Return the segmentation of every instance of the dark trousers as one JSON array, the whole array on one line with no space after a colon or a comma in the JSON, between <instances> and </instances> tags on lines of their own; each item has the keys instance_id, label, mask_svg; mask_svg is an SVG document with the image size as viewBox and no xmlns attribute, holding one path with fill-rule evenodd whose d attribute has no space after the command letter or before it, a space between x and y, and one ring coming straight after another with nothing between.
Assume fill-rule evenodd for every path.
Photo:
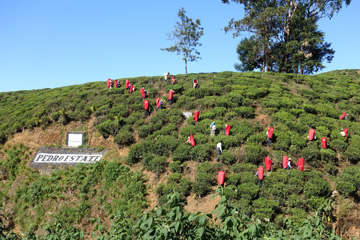
<instances>
[{"instance_id":1,"label":"dark trousers","mask_svg":"<svg viewBox=\"0 0 360 240\"><path fill-rule=\"evenodd\" d=\"M267 145L269 148L272 142L272 138L271 140L268 136L267 138Z\"/></svg>"},{"instance_id":2,"label":"dark trousers","mask_svg":"<svg viewBox=\"0 0 360 240\"><path fill-rule=\"evenodd\" d=\"M219 158L221 154L221 150L218 148L216 148L217 155L217 159L215 160L219 161Z\"/></svg>"}]
</instances>

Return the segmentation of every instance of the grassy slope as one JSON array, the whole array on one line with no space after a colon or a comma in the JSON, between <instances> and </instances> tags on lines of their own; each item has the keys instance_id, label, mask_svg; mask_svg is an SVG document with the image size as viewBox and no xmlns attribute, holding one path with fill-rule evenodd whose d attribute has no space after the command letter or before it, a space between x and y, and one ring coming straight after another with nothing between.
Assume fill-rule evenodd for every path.
<instances>
[{"instance_id":1,"label":"grassy slope","mask_svg":"<svg viewBox=\"0 0 360 240\"><path fill-rule=\"evenodd\" d=\"M185 195L204 197L212 191L208 186L215 185L215 174L220 169L225 169L230 182L225 194L232 203L249 214L259 218L269 218L279 223L284 216L300 222L330 196L331 190L335 190L335 179L347 167L358 163L360 156L357 147L360 143L360 109L357 105L360 101L359 81L360 75L354 70L328 72L314 76L301 76L289 74L259 73L234 73L230 72L183 75L177 76L179 83L173 86L167 85L161 77L142 77L129 79L136 84L137 91L130 95L124 88L124 79L120 79L122 86L118 89L107 90L104 81L60 88L6 93L0 93L0 140L4 143L1 168L3 175L0 187L2 191L1 197L5 215L12 220L21 232L36 230L41 233L40 225L53 222L70 223L88 231L93 231L90 219L98 217L104 219L119 210L135 218L146 206L144 178L140 173L129 172L124 164L136 165L139 170L142 166L155 173L162 181L158 186L159 203L164 202L165 194L175 189ZM67 126L70 122L81 121L85 126L90 119L104 137L114 138L120 149L131 146L128 158L120 157L115 151L104 163L59 171L48 177L27 168L30 152L24 147L12 148L5 143L15 134L27 129L48 128L58 124ZM275 171L266 177L263 188L259 188L253 175L257 165L261 164L265 156L273 157ZM162 96L166 109L152 112L150 117L144 118L143 103L138 89L143 86L148 90L150 103L154 107L156 97ZM279 169L283 153L295 160L300 157L306 157L306 170L303 174L294 170L289 174ZM331 149L321 150L319 141L310 143L305 140L310 127L316 127L318 138L327 137ZM265 146L265 132L270 125L274 126L278 141L269 148ZM180 111L200 110L200 121L195 128L190 119L184 120ZM224 165L214 162L216 142L223 139L225 150L222 159ZM352 186L342 186L341 191L350 198L340 197L339 201L344 202L359 197L355 192L348 189ZM167 106L167 91L171 88L175 90L175 105ZM209 137L209 125L214 120L219 131L214 140ZM193 149L183 143L189 134L194 134L197 146ZM339 134L340 128L349 127L349 139L342 138ZM233 127L229 137L222 136L225 123ZM201 88L197 90L190 88L194 77L199 79ZM338 117L345 111L350 114L350 121L339 121ZM340 213L345 220L349 214L342 207ZM168 162L174 174L164 178L169 173ZM197 171L197 176L190 176Z\"/></svg>"}]
</instances>

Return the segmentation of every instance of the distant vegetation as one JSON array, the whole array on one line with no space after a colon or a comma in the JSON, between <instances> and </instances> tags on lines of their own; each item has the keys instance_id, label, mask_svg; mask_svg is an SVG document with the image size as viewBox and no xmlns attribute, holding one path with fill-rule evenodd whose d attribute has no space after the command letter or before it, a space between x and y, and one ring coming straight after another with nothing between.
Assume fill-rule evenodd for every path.
<instances>
[{"instance_id":1,"label":"distant vegetation","mask_svg":"<svg viewBox=\"0 0 360 240\"><path fill-rule=\"evenodd\" d=\"M156 236L199 239L228 239L236 236L242 239L269 237L292 239L336 239L329 224L334 220L331 209L331 192L337 189L343 199L359 200L360 158L360 95L359 86L360 76L354 69L310 76L268 73L237 73L229 72L177 75L178 85L169 85L160 77L140 77L129 80L136 85L137 91L131 95L124 87L124 79L120 79L121 85L119 89L107 89L105 81L53 89L0 93L0 126L2 147L0 158L0 205L1 211L0 236L8 234L13 225L4 223L11 220L30 239L35 239L34 234L45 236L64 234L74 234L79 239L84 235L103 235L109 238L137 239L141 236ZM80 121L85 124L90 118L95 120L96 128L104 138L113 137L119 148L129 147L129 155L124 159L109 159L93 165L83 165L56 171L47 176L27 167L31 153L26 146L7 146L7 140L22 130L40 127L45 130L55 124L65 125L72 121ZM214 221L207 215L189 214L182 208L186 196L202 197L213 193L213 188L216 184L216 175L219 170L226 170L227 178L225 188L218 193L224 198L218 207L219 221ZM157 185L158 208L146 214L141 214L148 206L146 197L147 189L143 173L131 171L129 167L139 163L143 168L155 173L159 177L166 171L170 172L165 182ZM255 174L258 165L263 164L265 156L272 157L274 171L266 175L262 188L258 184ZM143 104L139 91L142 86L146 88L152 111L151 116L145 119ZM266 147L266 132L269 126L274 126L277 139L270 148ZM194 181L184 175L189 161L198 162ZM185 119L181 112L200 110L199 122L194 126L191 118ZM293 159L293 170L281 170L282 158L284 154ZM215 162L215 144L222 139L224 150L219 162ZM305 172L298 171L294 165L299 157L305 157ZM316 128L317 141L308 142L307 137L309 128ZM165 109L155 110L155 98L162 96ZM170 107L167 103L167 93L169 89L174 89L174 102ZM211 138L209 125L214 121L218 129L215 138ZM196 146L192 147L185 143L190 134L194 135ZM327 137L329 148L321 149L320 137ZM192 89L192 81L195 77L199 79L200 89ZM230 136L224 136L225 124L232 124ZM339 120L339 116L345 111L349 114L349 121ZM343 128L349 128L348 138L342 137L339 132Z\"/></svg>"}]
</instances>

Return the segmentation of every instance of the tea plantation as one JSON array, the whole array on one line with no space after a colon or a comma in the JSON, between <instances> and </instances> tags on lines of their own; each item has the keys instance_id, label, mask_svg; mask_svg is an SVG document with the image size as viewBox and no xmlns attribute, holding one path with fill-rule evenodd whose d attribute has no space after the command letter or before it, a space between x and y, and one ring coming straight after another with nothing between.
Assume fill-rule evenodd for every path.
<instances>
[{"instance_id":1,"label":"tea plantation","mask_svg":"<svg viewBox=\"0 0 360 240\"><path fill-rule=\"evenodd\" d=\"M141 77L128 79L137 87L132 94L125 87L125 79L119 79L120 88L107 89L105 81L52 89L0 93L0 239L342 239L350 239L360 233L360 75L357 70L342 70L311 76L270 73L241 73L229 72L177 75L177 84L168 83L161 77ZM47 175L27 166L36 152L26 144L10 144L12 138L23 132L45 131L54 126L68 126L74 121L86 127L91 121L98 136L104 139L113 139L115 144L103 160L95 164L83 164L54 170ZM220 200L212 214L187 212L185 208L189 197L198 200L210 195L221 195ZM271 157L274 163L271 172L266 171L261 187L256 174L258 166L264 166L264 157ZM144 102L139 91L142 86L147 90L151 116L144 115ZM277 140L267 147L266 133L271 125ZM225 187L217 186L217 173L221 170L226 172ZM194 124L192 117L185 119L183 112L194 112L200 110L199 121ZM283 154L292 159L292 170L282 168ZM86 142L82 147L103 149L107 147L90 142L87 132ZM305 171L299 171L295 165L298 158L305 158ZM222 140L223 153L216 162L216 144ZM217 126L215 137L210 137L210 125L213 121ZM308 141L308 133L311 128L315 129L316 140ZM156 97L163 99L163 109L156 109ZM169 103L168 92L171 88L174 92L173 105ZM225 137L224 130L226 123L231 125L230 135ZM196 146L192 146L185 141L193 134ZM149 185L149 171L155 175L154 185ZM194 89L191 82L196 77L201 88ZM149 192L153 187L156 200L149 200ZM347 120L338 120L344 111L349 115ZM328 147L323 150L321 140L327 138ZM339 133L348 127L347 138ZM126 150L125 156L117 153L122 150Z\"/></svg>"}]
</instances>

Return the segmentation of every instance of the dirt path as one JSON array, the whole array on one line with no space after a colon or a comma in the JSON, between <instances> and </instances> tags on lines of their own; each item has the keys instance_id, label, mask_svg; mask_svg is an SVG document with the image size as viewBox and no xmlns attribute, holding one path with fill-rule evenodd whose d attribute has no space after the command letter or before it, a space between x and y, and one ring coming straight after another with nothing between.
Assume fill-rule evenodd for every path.
<instances>
[{"instance_id":1,"label":"dirt path","mask_svg":"<svg viewBox=\"0 0 360 240\"><path fill-rule=\"evenodd\" d=\"M265 127L269 126L270 124L270 119L269 115L265 114L263 111L263 109L260 104L258 104L256 105L255 114L255 121L259 122L260 123Z\"/></svg>"},{"instance_id":2,"label":"dirt path","mask_svg":"<svg viewBox=\"0 0 360 240\"><path fill-rule=\"evenodd\" d=\"M191 195L186 198L187 204L184 209L189 212L194 213L199 212L207 214L212 212L215 208L215 207L219 202L221 198L220 195L214 194L215 190L218 186L214 186L213 188L212 186L212 193L209 194L202 198L197 199L194 195Z\"/></svg>"}]
</instances>

